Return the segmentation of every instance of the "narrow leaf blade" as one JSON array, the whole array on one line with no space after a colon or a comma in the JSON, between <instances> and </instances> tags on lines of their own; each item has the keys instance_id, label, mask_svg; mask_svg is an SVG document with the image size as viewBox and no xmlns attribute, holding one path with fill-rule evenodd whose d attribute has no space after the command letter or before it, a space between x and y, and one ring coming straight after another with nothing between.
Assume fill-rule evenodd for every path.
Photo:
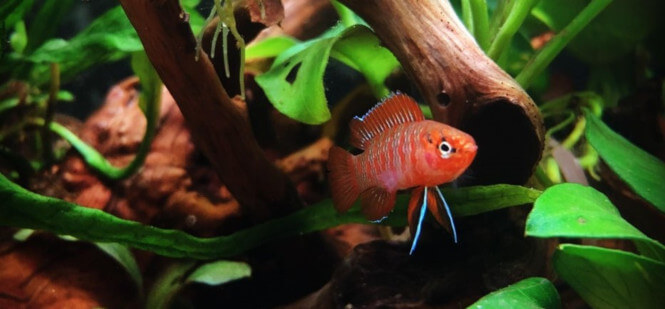
<instances>
[{"instance_id":1,"label":"narrow leaf blade","mask_svg":"<svg viewBox=\"0 0 665 309\"><path fill-rule=\"evenodd\" d=\"M192 282L201 283L209 285L218 285L251 276L251 269L249 265L245 263L232 261L221 260L201 265L192 272L187 278L187 282Z\"/></svg>"}]
</instances>

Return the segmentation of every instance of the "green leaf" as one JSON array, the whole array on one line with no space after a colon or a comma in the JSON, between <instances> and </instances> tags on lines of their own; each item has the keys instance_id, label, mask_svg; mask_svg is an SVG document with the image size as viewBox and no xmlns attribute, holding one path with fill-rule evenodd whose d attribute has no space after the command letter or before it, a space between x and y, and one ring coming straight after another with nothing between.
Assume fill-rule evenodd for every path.
<instances>
[{"instance_id":1,"label":"green leaf","mask_svg":"<svg viewBox=\"0 0 665 309\"><path fill-rule=\"evenodd\" d=\"M605 195L590 187L572 183L565 183L550 187L537 199L531 212L526 220L526 235L536 237L565 237L588 238L617 238L634 240L636 245L642 254L658 260L665 261L665 246L648 237L622 218L618 211Z\"/></svg>"},{"instance_id":2,"label":"green leaf","mask_svg":"<svg viewBox=\"0 0 665 309\"><path fill-rule=\"evenodd\" d=\"M276 36L274 37L270 37L255 43L250 44L246 49L246 60L250 60L262 58L270 58L278 56L281 53L299 43L300 42L291 37L287 36Z\"/></svg>"},{"instance_id":3,"label":"green leaf","mask_svg":"<svg viewBox=\"0 0 665 309\"><path fill-rule=\"evenodd\" d=\"M126 246L115 243L94 243L97 247L115 260L126 270L130 277L134 282L139 292L142 293L143 289L143 284L142 275L139 268L137 263L132 253Z\"/></svg>"},{"instance_id":4,"label":"green leaf","mask_svg":"<svg viewBox=\"0 0 665 309\"><path fill-rule=\"evenodd\" d=\"M28 32L29 42L27 49L28 53L34 50L43 43L47 39L52 38L55 34L62 19L69 10L76 0L49 0L41 2L40 8L36 15L32 18Z\"/></svg>"},{"instance_id":5,"label":"green leaf","mask_svg":"<svg viewBox=\"0 0 665 309\"><path fill-rule=\"evenodd\" d=\"M15 31L10 37L10 44L13 50L17 53L21 54L24 50L27 45L28 41L28 37L26 31L25 23L22 21L20 21L15 24Z\"/></svg>"},{"instance_id":6,"label":"green leaf","mask_svg":"<svg viewBox=\"0 0 665 309\"><path fill-rule=\"evenodd\" d=\"M591 64L607 64L625 55L634 49L661 21L661 14L663 7L662 1L639 0L613 0L613 2L570 42L568 49L580 59ZM542 0L532 13L535 17L557 32L563 29L590 0Z\"/></svg>"},{"instance_id":7,"label":"green leaf","mask_svg":"<svg viewBox=\"0 0 665 309\"><path fill-rule=\"evenodd\" d=\"M586 137L589 142L611 169L636 193L652 204L661 211L665 213L665 194L663 194L665 175L665 163L634 145L618 134L613 131L598 118L590 112L586 111L585 114L588 123L586 129Z\"/></svg>"},{"instance_id":8,"label":"green leaf","mask_svg":"<svg viewBox=\"0 0 665 309\"><path fill-rule=\"evenodd\" d=\"M99 210L80 206L58 199L39 195L28 191L15 184L0 174L0 220L0 225L44 230L63 235L71 235L83 240L102 242L113 242L171 257L186 257L200 259L215 259L235 256L270 241L291 236L297 236L347 223L369 223L362 214L358 203L348 212L341 214L336 212L330 200L326 200L286 216L225 236L210 238L198 238L176 230L162 229L119 218ZM500 186L473 187L443 190L454 213L463 216L522 204L535 198L535 191L521 189L517 186L499 185ZM405 227L407 195L400 195L395 210L382 224Z\"/></svg>"},{"instance_id":9,"label":"green leaf","mask_svg":"<svg viewBox=\"0 0 665 309\"><path fill-rule=\"evenodd\" d=\"M63 80L70 79L78 73L94 65L104 62L119 60L129 55L129 53L142 50L143 48L139 38L121 7L117 6L96 19L83 31L68 41L61 39L52 39L47 41L37 49L26 59L35 63L48 63L59 62ZM48 74L44 75L47 69L43 66L36 66L31 73L36 82L46 83Z\"/></svg>"},{"instance_id":10,"label":"green leaf","mask_svg":"<svg viewBox=\"0 0 665 309\"><path fill-rule=\"evenodd\" d=\"M248 277L251 275L251 268L247 263L222 260L201 265L192 272L187 278L186 282L192 282L201 283L209 285L220 285L232 281Z\"/></svg>"},{"instance_id":11,"label":"green leaf","mask_svg":"<svg viewBox=\"0 0 665 309\"><path fill-rule=\"evenodd\" d=\"M3 0L0 6L0 28L6 29L14 26L19 21L24 19L25 15L29 12L33 5L34 0Z\"/></svg>"},{"instance_id":12,"label":"green leaf","mask_svg":"<svg viewBox=\"0 0 665 309\"><path fill-rule=\"evenodd\" d=\"M364 26L356 26L346 31L342 38L335 43L332 52L332 56L362 73L366 79L374 93L375 97L380 98L387 96L390 92L384 83L385 79L399 66L399 63L392 53L381 45L380 41L370 29Z\"/></svg>"},{"instance_id":13,"label":"green leaf","mask_svg":"<svg viewBox=\"0 0 665 309\"><path fill-rule=\"evenodd\" d=\"M665 294L665 264L632 253L598 247L563 244L555 252L553 258L553 265L558 275L564 280L593 308L662 308Z\"/></svg>"},{"instance_id":14,"label":"green leaf","mask_svg":"<svg viewBox=\"0 0 665 309\"><path fill-rule=\"evenodd\" d=\"M552 309L561 308L561 302L557 291L552 283L548 280L544 278L532 277L523 280L499 290L493 292L485 296L467 308L481 309L502 308L543 308Z\"/></svg>"},{"instance_id":15,"label":"green leaf","mask_svg":"<svg viewBox=\"0 0 665 309\"><path fill-rule=\"evenodd\" d=\"M346 64L363 73L377 95L387 94L387 90L383 84L383 80L395 67L397 62L390 52L379 45L378 41L369 28L361 25L357 25L344 29L342 25L338 25L327 32L319 38L298 44L281 53L276 59L269 71L256 77L256 81L260 85L275 108L285 115L302 122L310 124L320 124L330 119L330 113L324 91L323 76L326 65L331 54Z\"/></svg>"}]
</instances>

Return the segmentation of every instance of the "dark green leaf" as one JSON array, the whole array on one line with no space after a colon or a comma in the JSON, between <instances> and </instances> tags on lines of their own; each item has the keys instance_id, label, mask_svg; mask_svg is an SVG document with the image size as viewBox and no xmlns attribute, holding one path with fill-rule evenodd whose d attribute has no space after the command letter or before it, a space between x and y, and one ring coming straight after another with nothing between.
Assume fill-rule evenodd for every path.
<instances>
[{"instance_id":1,"label":"dark green leaf","mask_svg":"<svg viewBox=\"0 0 665 309\"><path fill-rule=\"evenodd\" d=\"M525 232L527 236L542 237L608 238L620 238L634 240L642 254L660 260L665 260L665 247L656 241L650 238L624 220L606 196L590 187L572 183L565 183L550 187L537 199L532 210L527 219Z\"/></svg>"},{"instance_id":2,"label":"dark green leaf","mask_svg":"<svg viewBox=\"0 0 665 309\"><path fill-rule=\"evenodd\" d=\"M559 296L553 284L548 280L544 278L532 277L523 280L499 290L493 292L485 296L467 308L481 309L502 308L543 308L552 309L561 308L561 304Z\"/></svg>"},{"instance_id":3,"label":"dark green leaf","mask_svg":"<svg viewBox=\"0 0 665 309\"><path fill-rule=\"evenodd\" d=\"M59 62L63 80L67 80L83 70L101 62L113 61L121 59L129 55L129 53L142 50L142 45L138 36L120 6L116 6L92 22L89 27L68 41L61 39L51 39L38 48L26 59L36 63L48 63ZM42 83L47 81L48 74L43 74L48 69L43 66L36 66L32 73L36 83Z\"/></svg>"},{"instance_id":4,"label":"dark green leaf","mask_svg":"<svg viewBox=\"0 0 665 309\"><path fill-rule=\"evenodd\" d=\"M665 179L665 163L634 145L618 134L613 131L589 111L585 112L587 121L586 136L589 142L596 150L600 156L617 175L623 180L639 195L663 212L665 212L665 195L663 190L665 186L663 182Z\"/></svg>"},{"instance_id":5,"label":"dark green leaf","mask_svg":"<svg viewBox=\"0 0 665 309\"><path fill-rule=\"evenodd\" d=\"M553 256L553 263L557 274L571 286L592 308L662 308L665 298L665 264L628 252L597 247L565 244L560 246Z\"/></svg>"},{"instance_id":6,"label":"dark green leaf","mask_svg":"<svg viewBox=\"0 0 665 309\"><path fill-rule=\"evenodd\" d=\"M201 265L192 272L188 277L186 281L191 282L201 283L209 285L218 285L243 278L249 277L251 274L251 268L247 263L222 260Z\"/></svg>"},{"instance_id":7,"label":"dark green leaf","mask_svg":"<svg viewBox=\"0 0 665 309\"><path fill-rule=\"evenodd\" d=\"M0 6L0 20L2 29L6 31L6 29L12 28L15 24L21 20L23 20L28 11L33 7L34 0L3 0ZM1 39L5 39L4 37Z\"/></svg>"},{"instance_id":8,"label":"dark green leaf","mask_svg":"<svg viewBox=\"0 0 665 309\"><path fill-rule=\"evenodd\" d=\"M156 228L131 221L121 219L99 210L80 206L58 199L43 196L27 191L0 175L0 220L0 225L46 230L60 235L71 235L83 240L102 242L113 242L171 257L185 257L201 259L214 259L234 256L273 240L291 236L296 236L348 223L368 223L360 211L358 203L349 211L343 214L337 213L329 199L313 205L285 217L279 218L230 235L211 238L198 238L179 231ZM534 192L528 189L524 191L516 186L499 185L501 186L473 187L458 189L443 189L444 193L454 213L461 215L468 215L521 204L533 199ZM406 204L408 196L402 195L393 214L381 223L396 226L406 226Z\"/></svg>"},{"instance_id":9,"label":"dark green leaf","mask_svg":"<svg viewBox=\"0 0 665 309\"><path fill-rule=\"evenodd\" d=\"M125 246L115 243L95 243L96 246L101 250L118 262L127 272L136 285L139 292L143 292L143 286L142 275L134 257L130 250Z\"/></svg>"},{"instance_id":10,"label":"dark green leaf","mask_svg":"<svg viewBox=\"0 0 665 309\"><path fill-rule=\"evenodd\" d=\"M660 21L660 17L663 7L662 1L638 0L614 0L608 7L571 41L568 47L577 57L588 63L599 64L606 64L620 57L633 50L649 33ZM590 1L570 0L544 0L533 10L532 14L555 31L561 31Z\"/></svg>"},{"instance_id":11,"label":"dark green leaf","mask_svg":"<svg viewBox=\"0 0 665 309\"><path fill-rule=\"evenodd\" d=\"M310 124L320 124L330 119L330 113L324 91L323 76L328 59L331 54L340 60L363 73L377 95L384 95L388 93L382 81L397 65L395 58L384 48L379 46L378 40L368 28L361 25L357 25L344 29L342 25L338 25L327 32L319 38L298 44L288 49L278 56L269 71L256 77L256 81L262 88L276 109L288 116L299 121Z\"/></svg>"},{"instance_id":12,"label":"dark green leaf","mask_svg":"<svg viewBox=\"0 0 665 309\"><path fill-rule=\"evenodd\" d=\"M253 43L246 48L246 60L251 60L259 58L270 58L278 56L279 54L292 47L298 43L298 41L290 37L286 36L277 36L273 37L270 37L255 43Z\"/></svg>"},{"instance_id":13,"label":"dark green leaf","mask_svg":"<svg viewBox=\"0 0 665 309\"><path fill-rule=\"evenodd\" d=\"M40 3L40 8L36 15L31 19L31 23L29 25L28 35L29 39L27 50L28 53L34 50L46 40L54 36L62 19L76 1L77 0L47 0Z\"/></svg>"}]
</instances>

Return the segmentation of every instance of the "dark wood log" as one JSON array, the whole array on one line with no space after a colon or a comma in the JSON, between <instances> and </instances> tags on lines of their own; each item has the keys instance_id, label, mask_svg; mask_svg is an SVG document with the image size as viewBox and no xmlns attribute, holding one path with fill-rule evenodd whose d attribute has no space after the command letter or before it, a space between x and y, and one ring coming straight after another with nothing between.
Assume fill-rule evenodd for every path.
<instances>
[{"instance_id":1,"label":"dark wood log","mask_svg":"<svg viewBox=\"0 0 665 309\"><path fill-rule=\"evenodd\" d=\"M479 147L478 156L470 169L471 183L524 183L532 173L534 167L540 159L543 147L544 129L541 115L533 101L513 78L506 73L484 54L456 15L448 0L428 0L414 1L392 0L341 0L369 23L385 46L391 50L400 61L407 74L417 85L424 99L432 109L435 119L463 129L473 135Z\"/></svg>"},{"instance_id":2,"label":"dark wood log","mask_svg":"<svg viewBox=\"0 0 665 309\"><path fill-rule=\"evenodd\" d=\"M296 192L288 178L267 160L253 136L246 117L233 102L222 85L208 56L202 52L200 59L195 61L195 38L190 29L187 13L182 9L177 0L120 0L121 4L131 22L135 28L153 65L166 86L172 94L184 116L196 145L211 162L220 178L243 207L243 212L257 223L291 211L299 204Z\"/></svg>"}]
</instances>

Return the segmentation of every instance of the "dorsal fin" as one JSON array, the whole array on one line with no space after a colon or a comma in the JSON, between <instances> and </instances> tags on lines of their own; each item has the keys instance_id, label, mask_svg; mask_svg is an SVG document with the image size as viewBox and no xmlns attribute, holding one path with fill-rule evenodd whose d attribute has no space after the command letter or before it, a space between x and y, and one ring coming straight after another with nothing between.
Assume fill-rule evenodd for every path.
<instances>
[{"instance_id":1,"label":"dorsal fin","mask_svg":"<svg viewBox=\"0 0 665 309\"><path fill-rule=\"evenodd\" d=\"M355 147L361 149L365 149L369 141L374 137L387 129L404 123L420 121L425 119L423 114L418 105L412 98L407 95L399 93L396 93L389 96L372 108L362 117L355 117L351 121L350 125L351 133L350 143Z\"/></svg>"}]
</instances>

